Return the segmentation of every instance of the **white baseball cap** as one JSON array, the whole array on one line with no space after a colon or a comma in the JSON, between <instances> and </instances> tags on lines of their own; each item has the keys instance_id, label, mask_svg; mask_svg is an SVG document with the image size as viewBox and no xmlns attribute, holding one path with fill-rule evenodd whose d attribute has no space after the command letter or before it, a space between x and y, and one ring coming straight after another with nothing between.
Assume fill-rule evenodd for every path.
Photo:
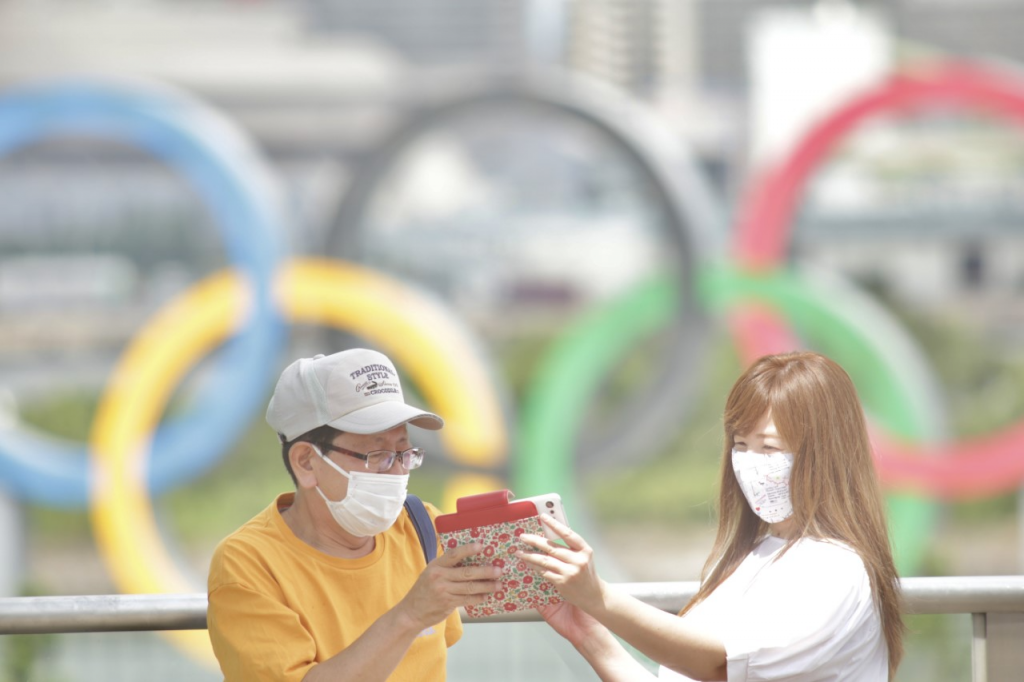
<instances>
[{"instance_id":1,"label":"white baseball cap","mask_svg":"<svg viewBox=\"0 0 1024 682\"><path fill-rule=\"evenodd\" d=\"M322 354L295 361L284 370L277 384L267 409L266 418L270 426L288 442L314 429L326 425L345 432L368 434L383 432L406 422L426 429L437 430L443 427L443 421L439 416L419 409L405 403L399 377L393 363L382 353L365 349L350 349L326 356Z\"/></svg>"}]
</instances>

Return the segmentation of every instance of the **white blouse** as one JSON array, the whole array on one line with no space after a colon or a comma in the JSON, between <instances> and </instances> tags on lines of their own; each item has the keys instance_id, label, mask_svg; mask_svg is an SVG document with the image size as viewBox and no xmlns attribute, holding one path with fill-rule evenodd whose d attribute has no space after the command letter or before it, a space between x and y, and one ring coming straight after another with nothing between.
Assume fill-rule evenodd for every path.
<instances>
[{"instance_id":1,"label":"white blouse","mask_svg":"<svg viewBox=\"0 0 1024 682\"><path fill-rule=\"evenodd\" d=\"M843 542L801 539L775 562L786 541L768 536L753 549L731 576L703 601L684 616L685 621L718 638L725 645L729 682L784 680L791 682L885 682L888 678L888 649L873 601L869 578L860 557ZM659 680L691 680L662 666Z\"/></svg>"}]
</instances>

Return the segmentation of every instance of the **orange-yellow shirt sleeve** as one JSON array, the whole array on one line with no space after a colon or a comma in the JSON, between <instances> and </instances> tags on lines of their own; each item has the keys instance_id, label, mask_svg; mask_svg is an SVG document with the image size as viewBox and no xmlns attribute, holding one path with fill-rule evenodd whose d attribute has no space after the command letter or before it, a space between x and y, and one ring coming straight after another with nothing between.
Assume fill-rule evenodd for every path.
<instances>
[{"instance_id":1,"label":"orange-yellow shirt sleeve","mask_svg":"<svg viewBox=\"0 0 1024 682\"><path fill-rule=\"evenodd\" d=\"M299 682L315 664L316 647L312 638L302 625L298 615L279 602L256 590L237 584L225 584L209 593L208 625L211 642L226 682Z\"/></svg>"}]
</instances>

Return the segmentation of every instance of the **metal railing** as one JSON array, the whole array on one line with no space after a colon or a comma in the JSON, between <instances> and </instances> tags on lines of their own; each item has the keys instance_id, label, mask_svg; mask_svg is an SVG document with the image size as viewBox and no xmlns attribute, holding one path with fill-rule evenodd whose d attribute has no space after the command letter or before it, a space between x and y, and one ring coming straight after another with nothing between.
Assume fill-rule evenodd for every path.
<instances>
[{"instance_id":1,"label":"metal railing","mask_svg":"<svg viewBox=\"0 0 1024 682\"><path fill-rule=\"evenodd\" d=\"M926 577L904 578L902 582L906 614L972 614L973 624L972 649L972 682L999 682L1018 679L1024 667L1024 576L975 576L971 577ZM0 635L27 634L206 629L207 596L203 593L191 594L18 597L0 599ZM620 583L621 587L638 599L669 612L678 612L697 590L697 582L656 582L652 583ZM541 619L535 610L481 619L463 618L468 623L491 623L533 621Z\"/></svg>"}]
</instances>

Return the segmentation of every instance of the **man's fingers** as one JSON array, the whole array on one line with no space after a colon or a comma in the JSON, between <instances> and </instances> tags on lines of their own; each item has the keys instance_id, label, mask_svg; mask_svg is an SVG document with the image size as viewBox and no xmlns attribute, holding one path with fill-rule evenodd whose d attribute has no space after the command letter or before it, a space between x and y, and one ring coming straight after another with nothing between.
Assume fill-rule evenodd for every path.
<instances>
[{"instance_id":1,"label":"man's fingers","mask_svg":"<svg viewBox=\"0 0 1024 682\"><path fill-rule=\"evenodd\" d=\"M482 581L463 581L452 583L449 591L454 594L463 595L486 595L497 591L500 587L500 581L490 580Z\"/></svg>"},{"instance_id":2,"label":"man's fingers","mask_svg":"<svg viewBox=\"0 0 1024 682\"><path fill-rule=\"evenodd\" d=\"M485 548L479 543L470 543L445 550L435 561L439 565L451 568L459 564L462 560L480 553Z\"/></svg>"},{"instance_id":3,"label":"man's fingers","mask_svg":"<svg viewBox=\"0 0 1024 682\"><path fill-rule=\"evenodd\" d=\"M482 550L482 546L478 544L470 544L451 549L440 556L432 564L439 569L436 575L437 579L455 582L488 581L501 577L502 569L489 563L478 564L466 563L460 563L465 559L479 554Z\"/></svg>"},{"instance_id":4,"label":"man's fingers","mask_svg":"<svg viewBox=\"0 0 1024 682\"><path fill-rule=\"evenodd\" d=\"M452 580L461 582L496 579L501 576L502 572L501 568L488 564L480 565L467 565L455 567L450 577Z\"/></svg>"},{"instance_id":5,"label":"man's fingers","mask_svg":"<svg viewBox=\"0 0 1024 682\"><path fill-rule=\"evenodd\" d=\"M479 605L485 602L489 594L476 594L474 595L466 595L462 602L461 606L474 606Z\"/></svg>"}]
</instances>

